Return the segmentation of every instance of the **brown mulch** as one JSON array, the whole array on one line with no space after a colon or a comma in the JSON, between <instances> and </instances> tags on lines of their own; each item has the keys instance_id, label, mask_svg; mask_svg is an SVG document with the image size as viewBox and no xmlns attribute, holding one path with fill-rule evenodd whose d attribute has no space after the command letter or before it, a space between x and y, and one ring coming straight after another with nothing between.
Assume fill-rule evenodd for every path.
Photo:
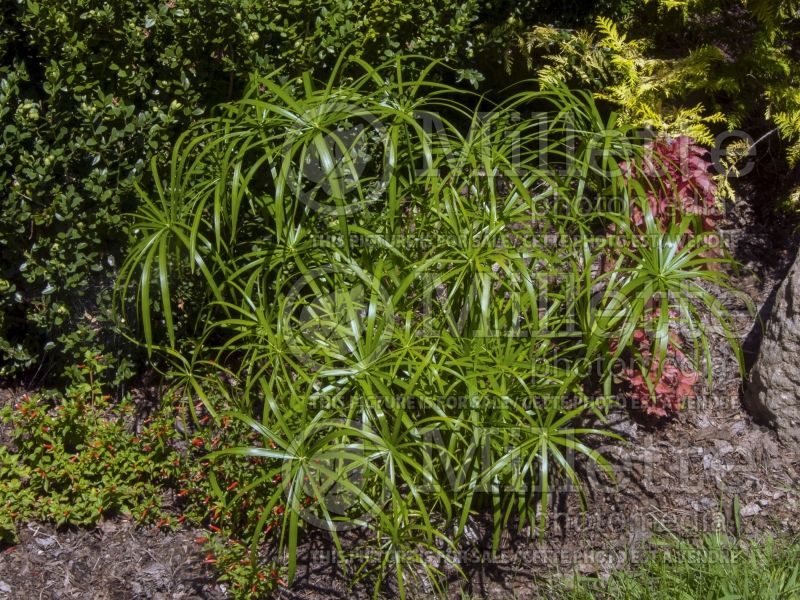
<instances>
[{"instance_id":1,"label":"brown mulch","mask_svg":"<svg viewBox=\"0 0 800 600\"><path fill-rule=\"evenodd\" d=\"M576 492L559 495L544 542L514 534L505 535L498 557L478 561L484 554L485 520L476 518L469 526L474 545L463 557L463 566L470 577L466 584L453 579L453 598L463 591L482 598L536 598L538 575L575 572L603 577L626 562L638 561L648 539L664 529L689 535L718 530L734 531L733 505L739 502L744 535L800 535L800 457L798 449L782 446L772 431L754 422L741 405L741 382L732 353L718 335L712 343L714 387L674 419L655 424L633 419L622 407L611 415L612 428L628 441L599 447L614 464L618 482L614 486L596 473L587 470L589 510L582 515ZM0 552L0 599L75 598L227 598L224 586L215 582L215 576L194 538L203 534L187 530L170 532L139 528L119 517L92 528L57 529L36 523L20 526L20 544ZM794 258L798 239L774 226L759 224L751 206L742 202L728 219L726 236L744 268L736 277L736 287L747 294L764 317L768 315L772 294ZM277 594L284 599L368 598L369 587L349 588L350 580L339 573L323 535L313 535L300 550L298 579L290 589ZM761 330L736 297L724 293L719 298L734 311L749 363L756 354Z\"/></svg>"},{"instance_id":2,"label":"brown mulch","mask_svg":"<svg viewBox=\"0 0 800 600\"><path fill-rule=\"evenodd\" d=\"M75 528L59 531L50 526L32 523L19 529L20 543L5 550L0 556L0 598L19 600L51 599L58 600L114 599L119 600L152 599L164 600L171 599L223 599L227 597L223 586L217 583L215 573L203 561L202 549L193 541L198 532L182 531L163 533L157 530L138 528L128 521L120 518L102 522L94 528Z\"/></svg>"}]
</instances>

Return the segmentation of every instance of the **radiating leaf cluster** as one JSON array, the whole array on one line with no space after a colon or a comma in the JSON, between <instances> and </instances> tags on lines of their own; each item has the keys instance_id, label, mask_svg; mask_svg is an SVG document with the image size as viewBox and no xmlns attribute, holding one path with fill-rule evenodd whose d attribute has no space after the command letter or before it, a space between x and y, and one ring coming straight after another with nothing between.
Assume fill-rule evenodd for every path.
<instances>
[{"instance_id":1,"label":"radiating leaf cluster","mask_svg":"<svg viewBox=\"0 0 800 600\"><path fill-rule=\"evenodd\" d=\"M296 92L272 78L258 78L243 100L221 106L217 116L185 132L165 174L153 166L158 196L144 196L133 226L139 239L123 264L118 297L122 304L134 289L142 336L149 350L172 359L174 385L215 413L223 399L263 442L217 452L268 459L261 481L282 481L272 497L264 499L263 523L280 514L279 538L293 576L299 538L304 526L327 529L344 559L349 554L340 532L356 527L369 533L370 544L355 561L357 575L376 574L376 595L389 580L400 598L428 580L438 585L445 568L458 569L457 555L475 510L492 513L494 549L504 529L513 525L543 534L550 500L570 490L585 501L576 459L590 461L611 478L611 465L592 447L592 438L614 435L587 422L599 418L610 401L612 370L657 296L662 312L677 305L708 348L699 313L712 299L700 284L704 279L724 283L721 273L708 271L703 239L682 245L690 217L663 233L649 216L644 233L629 224L633 204L648 214L647 190L619 168L637 161L643 146L611 117L602 116L589 94L559 90L531 92L532 81L499 106L438 82L436 62L412 56L374 67L357 60L340 64L326 83L306 79ZM196 340L175 340L171 332L177 310L195 314ZM172 290L187 278L205 291L195 307L179 305ZM407 80L406 60L427 66Z\"/></svg>"}]
</instances>

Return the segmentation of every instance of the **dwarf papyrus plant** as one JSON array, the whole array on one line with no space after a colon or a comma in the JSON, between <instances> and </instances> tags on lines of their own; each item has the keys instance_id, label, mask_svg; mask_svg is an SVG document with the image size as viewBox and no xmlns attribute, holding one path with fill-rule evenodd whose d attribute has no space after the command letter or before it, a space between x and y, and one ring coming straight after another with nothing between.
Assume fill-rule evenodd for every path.
<instances>
[{"instance_id":1,"label":"dwarf papyrus plant","mask_svg":"<svg viewBox=\"0 0 800 600\"><path fill-rule=\"evenodd\" d=\"M185 133L166 172L153 168L159 195L145 198L133 225L138 239L122 270L118 297L134 294L144 344L173 362L175 384L214 413L227 404L262 440L216 453L265 458L262 481L281 481L273 497L265 498L260 526L279 517L278 547L287 551L290 578L294 573L300 534L305 526L327 529L343 559L355 550L342 542L341 530L359 527L372 544L356 548L355 574L374 574L376 595L387 581L401 598L427 581L439 586L444 569L456 568L471 513L484 510L493 516L495 549L505 528L513 526L543 535L550 498L570 489L585 503L577 461L591 461L613 479L612 467L593 448L591 439L611 432L584 424L602 417L611 397L613 364L629 348L655 293L662 293L661 315L671 304L708 301L702 294L680 300L681 292L707 278L700 240L680 245L681 223L663 233L648 216L651 236L631 227L633 206L648 215L647 190L619 168L639 161L642 142L597 109L588 93L520 91L498 106L439 82L431 74L438 63L410 56L374 68L353 60L345 72L363 75L345 78L340 64L327 82L288 86L275 79L257 79L243 100L221 106L217 115ZM173 339L172 324L178 310L191 312L198 328L192 341ZM204 292L191 307L171 294L178 279L194 281ZM404 64L427 65L407 81Z\"/></svg>"}]
</instances>

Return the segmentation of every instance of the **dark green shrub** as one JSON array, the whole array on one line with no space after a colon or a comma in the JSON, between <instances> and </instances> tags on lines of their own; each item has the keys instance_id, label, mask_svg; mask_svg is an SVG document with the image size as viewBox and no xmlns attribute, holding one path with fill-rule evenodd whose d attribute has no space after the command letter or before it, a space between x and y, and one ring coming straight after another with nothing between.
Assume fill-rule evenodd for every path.
<instances>
[{"instance_id":1,"label":"dark green shrub","mask_svg":"<svg viewBox=\"0 0 800 600\"><path fill-rule=\"evenodd\" d=\"M53 0L26 0L4 3L0 13L0 111L0 186L4 187L0 229L0 377L45 365L52 374L59 374L61 366L80 359L86 349L112 356L124 350L108 316L108 292L128 239L121 215L137 205L133 190L151 156L165 158L177 133L216 103L239 95L251 72L280 69L288 78L311 66L323 73L346 44L354 43L352 52L375 58L414 48L447 58L469 59L466 37L477 10L475 1L446 5L428 0L382 2L333 0L268 2L205 0L173 0L169 2L80 0L66 4ZM122 368L113 372L120 378L129 371Z\"/></svg>"},{"instance_id":2,"label":"dark green shrub","mask_svg":"<svg viewBox=\"0 0 800 600\"><path fill-rule=\"evenodd\" d=\"M66 6L58 2L25 2L5 7L2 25L4 42L0 84L0 125L3 129L3 144L0 153L0 182L6 191L0 216L0 349L3 355L2 376L45 361L50 369L79 360L86 349L107 354L115 349L107 307L115 265L126 242L121 213L135 206L131 185L152 153L167 150L176 130L204 110L202 98L213 81L216 87L225 67L207 70L190 55L204 55L202 31L178 33L191 27L180 17L137 1L115 5L83 1ZM150 13L154 21L151 35L145 33Z\"/></svg>"},{"instance_id":3,"label":"dark green shrub","mask_svg":"<svg viewBox=\"0 0 800 600\"><path fill-rule=\"evenodd\" d=\"M138 204L132 190L152 155L165 160L178 131L219 102L240 96L252 72L280 71L280 77L291 80L307 69L325 76L343 49L374 63L399 53L423 53L446 61L456 68L450 79L465 79L476 85L482 76L475 67L492 71L507 51L507 24L549 22L576 25L601 12L618 16L626 11L627 2L579 3L566 11L563 3L539 0L517 3L472 0L444 4L431 0L272 0L264 3L251 0L123 0L119 2L80 0L66 4L53 0L23 0L5 3L0 11L0 109L0 183L5 191L0 221L0 377L45 367L39 374L59 374L62 366L80 358L86 349L120 359L130 350L115 332L108 312L110 288L127 241L121 215ZM129 373L127 367L113 371L117 380Z\"/></svg>"}]
</instances>

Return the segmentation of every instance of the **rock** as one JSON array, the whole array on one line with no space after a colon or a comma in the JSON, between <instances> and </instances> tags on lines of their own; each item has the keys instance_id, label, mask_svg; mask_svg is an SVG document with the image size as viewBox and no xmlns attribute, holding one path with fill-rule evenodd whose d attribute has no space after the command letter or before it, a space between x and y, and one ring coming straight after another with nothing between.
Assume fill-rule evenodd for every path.
<instances>
[{"instance_id":1,"label":"rock","mask_svg":"<svg viewBox=\"0 0 800 600\"><path fill-rule=\"evenodd\" d=\"M750 503L741 508L740 513L742 517L749 517L757 515L761 512L761 507L756 503Z\"/></svg>"},{"instance_id":2,"label":"rock","mask_svg":"<svg viewBox=\"0 0 800 600\"><path fill-rule=\"evenodd\" d=\"M736 436L740 435L746 430L746 426L743 420L738 420L732 424L730 428L731 433Z\"/></svg>"},{"instance_id":3,"label":"rock","mask_svg":"<svg viewBox=\"0 0 800 600\"><path fill-rule=\"evenodd\" d=\"M772 311L765 330L758 358L751 372L749 383L746 388L743 399L745 405L755 417L775 428L781 441L800 445L800 256L798 256L788 274L778 289Z\"/></svg>"},{"instance_id":4,"label":"rock","mask_svg":"<svg viewBox=\"0 0 800 600\"><path fill-rule=\"evenodd\" d=\"M2 593L7 594L11 592L11 587L4 581L0 581L0 593Z\"/></svg>"},{"instance_id":5,"label":"rock","mask_svg":"<svg viewBox=\"0 0 800 600\"><path fill-rule=\"evenodd\" d=\"M724 456L734 451L733 445L729 442L725 440L715 440L714 442L716 449L716 454L719 456Z\"/></svg>"},{"instance_id":6,"label":"rock","mask_svg":"<svg viewBox=\"0 0 800 600\"><path fill-rule=\"evenodd\" d=\"M694 510L698 512L704 512L710 508L716 507L717 503L714 499L703 497L698 501L696 500L691 502L691 505Z\"/></svg>"},{"instance_id":7,"label":"rock","mask_svg":"<svg viewBox=\"0 0 800 600\"><path fill-rule=\"evenodd\" d=\"M46 549L52 546L55 542L54 538L50 537L41 537L39 538L35 538L35 542L42 548Z\"/></svg>"},{"instance_id":8,"label":"rock","mask_svg":"<svg viewBox=\"0 0 800 600\"><path fill-rule=\"evenodd\" d=\"M705 429L713 425L707 415L700 415L695 421L695 426L701 429Z\"/></svg>"},{"instance_id":9,"label":"rock","mask_svg":"<svg viewBox=\"0 0 800 600\"><path fill-rule=\"evenodd\" d=\"M146 573L153 576L162 576L166 571L165 566L159 563L151 562L146 567L142 569L142 572Z\"/></svg>"},{"instance_id":10,"label":"rock","mask_svg":"<svg viewBox=\"0 0 800 600\"><path fill-rule=\"evenodd\" d=\"M577 569L583 576L596 574L598 571L598 567L592 563L581 562L577 564Z\"/></svg>"}]
</instances>

